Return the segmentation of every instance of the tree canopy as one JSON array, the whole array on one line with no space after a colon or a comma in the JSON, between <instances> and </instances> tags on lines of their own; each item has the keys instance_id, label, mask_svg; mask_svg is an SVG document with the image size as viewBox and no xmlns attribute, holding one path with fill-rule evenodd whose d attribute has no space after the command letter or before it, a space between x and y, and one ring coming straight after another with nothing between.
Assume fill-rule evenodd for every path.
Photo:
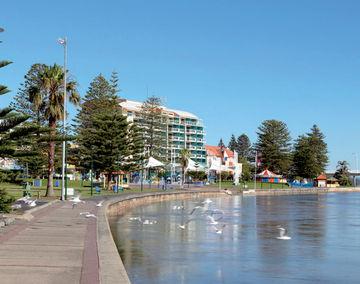
<instances>
[{"instance_id":1,"label":"tree canopy","mask_svg":"<svg viewBox=\"0 0 360 284\"><path fill-rule=\"evenodd\" d=\"M261 162L260 169L264 169L266 168L279 174L286 174L290 168L291 162L291 138L287 126L284 122L276 120L265 120L259 127L257 132L258 138L256 144L256 149L259 153L261 157Z\"/></svg>"}]
</instances>

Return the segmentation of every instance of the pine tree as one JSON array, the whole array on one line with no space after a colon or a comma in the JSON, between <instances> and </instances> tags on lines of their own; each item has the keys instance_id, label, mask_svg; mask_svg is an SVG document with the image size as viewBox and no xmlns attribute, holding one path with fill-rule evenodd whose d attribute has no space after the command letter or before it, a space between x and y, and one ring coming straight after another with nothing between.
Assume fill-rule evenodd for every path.
<instances>
[{"instance_id":1,"label":"pine tree","mask_svg":"<svg viewBox=\"0 0 360 284\"><path fill-rule=\"evenodd\" d=\"M313 125L312 129L311 127L311 132L307 134L309 138L310 148L311 148L313 153L314 153L315 159L319 173L324 172L328 163L328 156L327 145L325 141L325 137L317 125Z\"/></svg>"},{"instance_id":2,"label":"pine tree","mask_svg":"<svg viewBox=\"0 0 360 284\"><path fill-rule=\"evenodd\" d=\"M118 108L114 107L103 110L91 117L91 127L82 130L79 134L79 143L82 150L87 149L87 151L82 153L88 160L92 160L94 167L98 173L103 172L107 174L107 186L109 189L113 172L126 168L127 162L127 158L129 155L127 140L127 130L128 124L125 117L123 116Z\"/></svg>"},{"instance_id":3,"label":"pine tree","mask_svg":"<svg viewBox=\"0 0 360 284\"><path fill-rule=\"evenodd\" d=\"M347 161L338 161L337 168L336 173L335 171L334 177L338 180L340 185L343 186L350 186L351 184L349 176L350 176L349 169L349 163L348 165Z\"/></svg>"},{"instance_id":4,"label":"pine tree","mask_svg":"<svg viewBox=\"0 0 360 284\"><path fill-rule=\"evenodd\" d=\"M256 145L256 149L261 155L261 167L262 169L266 168L279 174L287 174L291 164L291 150L290 145L291 138L287 127L285 123L281 121L275 120L265 120L259 127L257 132L258 138Z\"/></svg>"},{"instance_id":5,"label":"pine tree","mask_svg":"<svg viewBox=\"0 0 360 284\"><path fill-rule=\"evenodd\" d=\"M305 178L314 178L320 174L325 171L328 162L327 151L327 146L324 140L325 138L318 127L314 125L311 130L311 132L304 135L299 136L294 145L293 158L293 175Z\"/></svg>"},{"instance_id":6,"label":"pine tree","mask_svg":"<svg viewBox=\"0 0 360 284\"><path fill-rule=\"evenodd\" d=\"M236 143L236 149L235 149L238 153L240 159L240 157L247 160L248 161L252 160L253 156L252 151L251 144L250 140L246 134L240 134L242 135L238 136Z\"/></svg>"},{"instance_id":7,"label":"pine tree","mask_svg":"<svg viewBox=\"0 0 360 284\"><path fill-rule=\"evenodd\" d=\"M139 170L145 157L144 152L144 148L143 135L141 131L137 125L133 123L129 125L128 130L127 141L127 145L129 153L128 159L127 170Z\"/></svg>"},{"instance_id":8,"label":"pine tree","mask_svg":"<svg viewBox=\"0 0 360 284\"><path fill-rule=\"evenodd\" d=\"M225 147L225 143L224 145L223 140L221 137L218 144L218 147L223 148Z\"/></svg>"},{"instance_id":9,"label":"pine tree","mask_svg":"<svg viewBox=\"0 0 360 284\"><path fill-rule=\"evenodd\" d=\"M236 139L234 134L232 134L228 145L228 148L232 151L236 150L237 152L237 144Z\"/></svg>"},{"instance_id":10,"label":"pine tree","mask_svg":"<svg viewBox=\"0 0 360 284\"><path fill-rule=\"evenodd\" d=\"M0 109L0 158L10 157L14 155L16 150L17 143L25 133L25 131L27 135L29 133L19 127L22 123L28 119L28 116L20 115L13 112L11 108L7 107L7 108ZM8 212L11 210L10 205L14 200L14 198L9 196L5 190L0 189L0 212ZM0 84L0 95L4 95L11 91L5 86ZM6 60L2 60L0 63L0 69L12 63ZM1 27L0 32L4 31Z\"/></svg>"},{"instance_id":11,"label":"pine tree","mask_svg":"<svg viewBox=\"0 0 360 284\"><path fill-rule=\"evenodd\" d=\"M111 84L102 74L98 74L90 84L89 88L80 106L81 107L74 120L75 124L73 126L77 135L76 141L78 148L72 150L74 155L74 161L79 166L89 171L93 165L96 171L100 166L91 162L94 160L93 147L89 143L87 135L89 135L89 129L93 129L93 117L100 112L115 108L118 108L116 92L118 82Z\"/></svg>"},{"instance_id":12,"label":"pine tree","mask_svg":"<svg viewBox=\"0 0 360 284\"><path fill-rule=\"evenodd\" d=\"M122 115L121 109L118 103L118 98L116 94L118 90L117 84L116 75L112 74L112 79L108 80L100 74L91 83L88 91L81 105L81 108L75 119L75 129L77 133L76 141L78 146L72 150L77 157L78 163L86 170L93 168L98 176L102 172L107 174L107 186L109 188L112 177L112 172L120 170L135 170L140 168L144 150L142 134L135 124L128 124L126 117Z\"/></svg>"},{"instance_id":13,"label":"pine tree","mask_svg":"<svg viewBox=\"0 0 360 284\"><path fill-rule=\"evenodd\" d=\"M166 128L166 118L162 112L161 102L160 98L156 97L149 97L142 105L139 117L138 127L140 128L143 134L144 140L144 144L147 151L147 156L166 162L167 161L166 148L166 141L167 137Z\"/></svg>"}]
</instances>

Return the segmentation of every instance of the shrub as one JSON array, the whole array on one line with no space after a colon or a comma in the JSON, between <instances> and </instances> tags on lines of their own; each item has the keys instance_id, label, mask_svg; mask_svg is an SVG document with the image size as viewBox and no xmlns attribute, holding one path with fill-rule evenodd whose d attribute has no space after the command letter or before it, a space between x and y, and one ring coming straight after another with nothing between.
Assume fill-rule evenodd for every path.
<instances>
[{"instance_id":1,"label":"shrub","mask_svg":"<svg viewBox=\"0 0 360 284\"><path fill-rule=\"evenodd\" d=\"M7 213L11 211L11 205L15 200L16 199L12 196L8 195L6 191L4 189L0 189L0 212L5 213Z\"/></svg>"}]
</instances>

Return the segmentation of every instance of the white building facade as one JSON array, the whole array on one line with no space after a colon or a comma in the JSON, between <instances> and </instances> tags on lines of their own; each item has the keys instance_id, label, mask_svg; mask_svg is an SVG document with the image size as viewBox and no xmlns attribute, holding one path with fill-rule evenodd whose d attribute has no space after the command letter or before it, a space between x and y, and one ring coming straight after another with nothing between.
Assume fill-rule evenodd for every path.
<instances>
[{"instance_id":1,"label":"white building facade","mask_svg":"<svg viewBox=\"0 0 360 284\"><path fill-rule=\"evenodd\" d=\"M166 118L167 160L172 163L179 163L180 154L179 153L181 149L188 149L191 155L190 158L194 161L204 166L206 165L205 133L203 122L195 115L185 111L172 109L161 106L162 113ZM122 109L123 115L127 116L127 120L130 122L136 122L139 117L139 113L141 112L142 102L133 101L124 99L119 103Z\"/></svg>"}]
</instances>

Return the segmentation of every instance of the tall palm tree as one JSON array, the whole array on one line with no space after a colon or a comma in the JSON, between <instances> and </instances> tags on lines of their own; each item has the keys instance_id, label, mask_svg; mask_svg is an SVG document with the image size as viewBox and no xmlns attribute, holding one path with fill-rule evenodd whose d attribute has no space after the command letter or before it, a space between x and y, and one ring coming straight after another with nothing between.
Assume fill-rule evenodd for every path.
<instances>
[{"instance_id":1,"label":"tall palm tree","mask_svg":"<svg viewBox=\"0 0 360 284\"><path fill-rule=\"evenodd\" d=\"M190 155L190 151L187 149L181 149L180 152L180 162L182 169L182 186L184 186L185 182L185 172L187 167L188 167Z\"/></svg>"},{"instance_id":2,"label":"tall palm tree","mask_svg":"<svg viewBox=\"0 0 360 284\"><path fill-rule=\"evenodd\" d=\"M48 178L46 196L54 196L53 184L53 180L55 157L55 146L57 122L63 119L64 101L64 73L62 67L56 64L49 66L42 64L38 66L37 73L32 86L29 89L29 98L35 109L42 113L42 114L47 121L50 131L49 145L48 150ZM67 85L67 95L70 102L76 105L79 103L80 97L76 89L77 83L72 80L68 80Z\"/></svg>"}]
</instances>

